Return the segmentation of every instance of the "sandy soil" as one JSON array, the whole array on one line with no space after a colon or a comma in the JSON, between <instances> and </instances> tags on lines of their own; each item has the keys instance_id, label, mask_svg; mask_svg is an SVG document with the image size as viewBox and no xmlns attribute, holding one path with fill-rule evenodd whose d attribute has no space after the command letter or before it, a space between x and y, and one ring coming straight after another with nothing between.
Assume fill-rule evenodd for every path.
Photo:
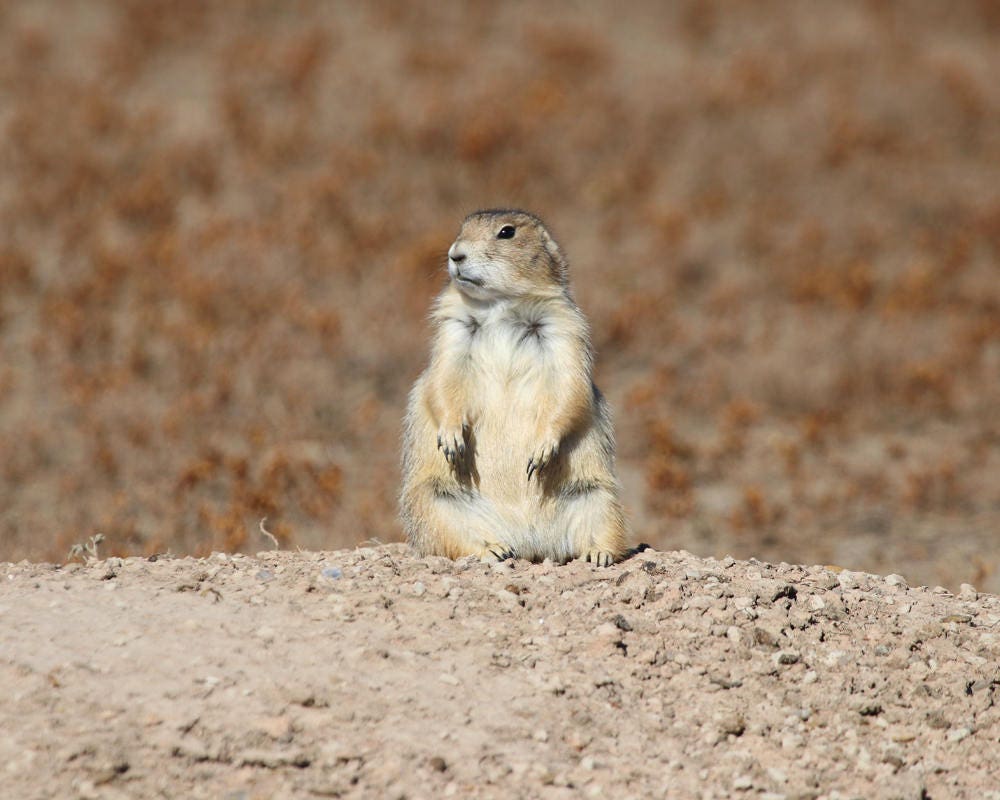
<instances>
[{"instance_id":1,"label":"sandy soil","mask_svg":"<svg viewBox=\"0 0 1000 800\"><path fill-rule=\"evenodd\" d=\"M611 568L416 558L401 544L339 551L113 559L60 566L25 563L0 565L0 759L4 797L15 798L521 797L816 798L1000 798L1000 671L1000 599L965 586L959 595L869 574L646 550Z\"/></svg>"}]
</instances>

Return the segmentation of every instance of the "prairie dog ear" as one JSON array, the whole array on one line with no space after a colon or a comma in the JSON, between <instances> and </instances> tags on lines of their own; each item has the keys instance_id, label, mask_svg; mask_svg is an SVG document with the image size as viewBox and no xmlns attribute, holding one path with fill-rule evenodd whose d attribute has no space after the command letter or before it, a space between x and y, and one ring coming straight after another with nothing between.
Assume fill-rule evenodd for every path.
<instances>
[{"instance_id":1,"label":"prairie dog ear","mask_svg":"<svg viewBox=\"0 0 1000 800\"><path fill-rule=\"evenodd\" d=\"M565 284L568 280L568 264L564 255L554 239L544 227L539 228L542 241L546 250L550 257L551 261L553 276L561 283Z\"/></svg>"}]
</instances>

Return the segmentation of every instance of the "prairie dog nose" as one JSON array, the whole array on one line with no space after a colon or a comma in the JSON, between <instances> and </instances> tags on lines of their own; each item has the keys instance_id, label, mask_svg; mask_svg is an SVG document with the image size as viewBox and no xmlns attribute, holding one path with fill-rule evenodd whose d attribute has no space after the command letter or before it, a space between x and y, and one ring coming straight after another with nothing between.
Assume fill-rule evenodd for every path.
<instances>
[{"instance_id":1,"label":"prairie dog nose","mask_svg":"<svg viewBox=\"0 0 1000 800\"><path fill-rule=\"evenodd\" d=\"M463 250L456 241L450 248L448 252L449 259L456 264L460 263L465 260L466 254Z\"/></svg>"}]
</instances>

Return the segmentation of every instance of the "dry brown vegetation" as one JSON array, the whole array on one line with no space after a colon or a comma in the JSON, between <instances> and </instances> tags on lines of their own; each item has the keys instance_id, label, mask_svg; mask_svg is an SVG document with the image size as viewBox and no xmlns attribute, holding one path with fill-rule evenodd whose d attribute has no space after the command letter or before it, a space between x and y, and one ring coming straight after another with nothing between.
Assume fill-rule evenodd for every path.
<instances>
[{"instance_id":1,"label":"dry brown vegetation","mask_svg":"<svg viewBox=\"0 0 1000 800\"><path fill-rule=\"evenodd\" d=\"M397 538L398 436L405 393L425 360L426 307L441 283L443 255L463 214L478 207L515 204L542 214L570 254L578 300L591 318L599 350L599 380L617 412L622 476L637 540L692 550L904 572L914 580L1000 589L1000 92L1000 4L993 2L713 3L533 4L93 2L0 2L0 559L64 559L70 546L100 531L108 555L260 549L260 517L285 547L330 547Z\"/></svg>"}]
</instances>

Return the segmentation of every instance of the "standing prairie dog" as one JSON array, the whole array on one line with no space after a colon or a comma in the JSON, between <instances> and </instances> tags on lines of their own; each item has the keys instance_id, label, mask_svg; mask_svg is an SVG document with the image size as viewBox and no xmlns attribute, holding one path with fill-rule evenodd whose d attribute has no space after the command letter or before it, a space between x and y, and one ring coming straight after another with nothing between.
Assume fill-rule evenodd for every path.
<instances>
[{"instance_id":1,"label":"standing prairie dog","mask_svg":"<svg viewBox=\"0 0 1000 800\"><path fill-rule=\"evenodd\" d=\"M457 558L473 554L487 561L515 557L537 561L547 558L562 563L577 557L605 567L626 554L626 529L615 471L613 429L607 404L592 381L593 355L587 322L569 293L567 260L541 220L518 210L486 210L468 215L448 253L449 283L435 303L431 316L435 329L430 363L411 391L405 423L401 515L410 542L418 552Z\"/></svg>"}]
</instances>

